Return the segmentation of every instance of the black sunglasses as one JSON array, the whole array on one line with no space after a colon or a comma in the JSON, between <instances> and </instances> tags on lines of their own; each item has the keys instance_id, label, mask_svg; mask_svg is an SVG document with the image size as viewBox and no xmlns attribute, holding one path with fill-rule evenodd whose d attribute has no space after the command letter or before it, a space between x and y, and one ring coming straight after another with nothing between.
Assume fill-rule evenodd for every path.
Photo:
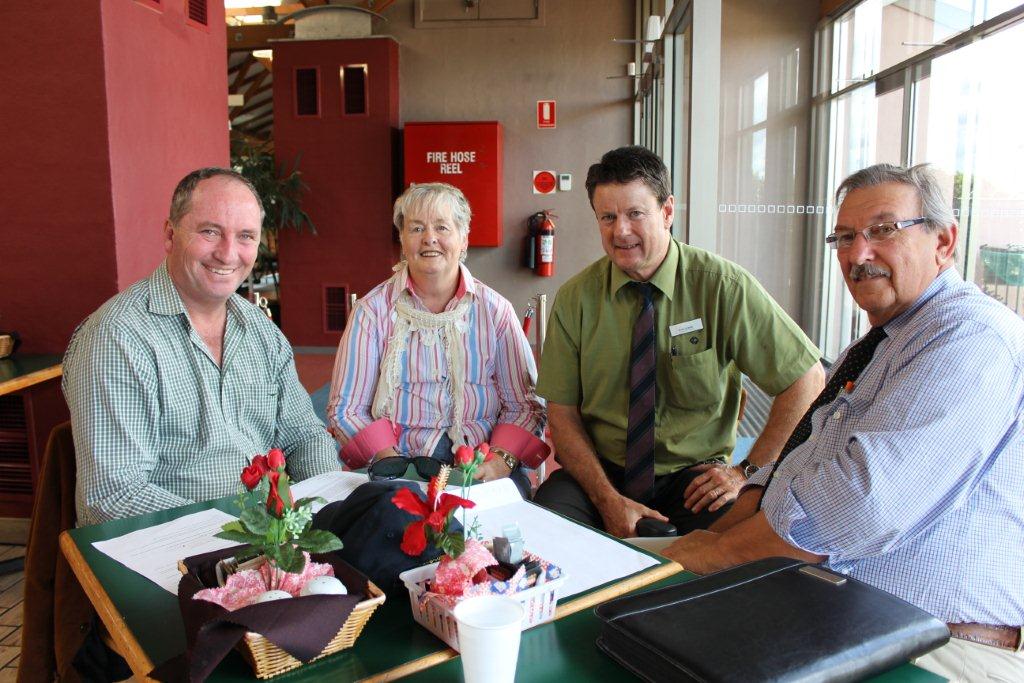
<instances>
[{"instance_id":1,"label":"black sunglasses","mask_svg":"<svg viewBox=\"0 0 1024 683\"><path fill-rule=\"evenodd\" d=\"M409 465L413 465L418 475L425 480L437 476L442 465L441 461L430 457L420 456L410 458L400 456L396 457L387 457L376 461L367 470L370 481L385 480L392 480L400 477L405 474Z\"/></svg>"}]
</instances>

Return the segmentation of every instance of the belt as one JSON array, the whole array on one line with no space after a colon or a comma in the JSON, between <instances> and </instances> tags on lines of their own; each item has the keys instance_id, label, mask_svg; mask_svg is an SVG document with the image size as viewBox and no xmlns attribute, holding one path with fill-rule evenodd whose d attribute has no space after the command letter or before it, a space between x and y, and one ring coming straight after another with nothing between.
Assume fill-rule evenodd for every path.
<instances>
[{"instance_id":1,"label":"belt","mask_svg":"<svg viewBox=\"0 0 1024 683\"><path fill-rule=\"evenodd\" d=\"M948 627L952 637L980 644L1016 651L1020 649L1022 644L1021 639L1022 631L1021 627L1002 626L973 623L948 623Z\"/></svg>"}]
</instances>

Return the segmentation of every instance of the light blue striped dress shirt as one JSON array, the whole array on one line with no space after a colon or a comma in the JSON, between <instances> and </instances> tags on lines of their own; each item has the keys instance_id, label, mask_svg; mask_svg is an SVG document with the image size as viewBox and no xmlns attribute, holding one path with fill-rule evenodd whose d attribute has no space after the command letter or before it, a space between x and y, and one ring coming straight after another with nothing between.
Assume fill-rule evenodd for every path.
<instances>
[{"instance_id":1,"label":"light blue striped dress shirt","mask_svg":"<svg viewBox=\"0 0 1024 683\"><path fill-rule=\"evenodd\" d=\"M852 389L814 412L811 439L788 454L764 495L762 508L774 530L788 543L828 558L828 566L901 597L947 622L971 622L1019 626L1024 619L1024 321L949 268L931 284L913 307L885 325L886 336ZM763 484L765 473L750 482Z\"/></svg>"}]
</instances>

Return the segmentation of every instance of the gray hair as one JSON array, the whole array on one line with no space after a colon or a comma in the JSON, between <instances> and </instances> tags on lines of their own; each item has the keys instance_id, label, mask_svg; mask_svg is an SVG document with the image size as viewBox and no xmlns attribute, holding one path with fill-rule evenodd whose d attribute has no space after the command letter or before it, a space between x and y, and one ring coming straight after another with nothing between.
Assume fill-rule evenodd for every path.
<instances>
[{"instance_id":1,"label":"gray hair","mask_svg":"<svg viewBox=\"0 0 1024 683\"><path fill-rule=\"evenodd\" d=\"M928 232L934 232L954 224L955 218L950 204L945 198L941 188L927 164L921 164L908 168L887 164L877 164L858 171L843 180L836 191L836 205L839 206L848 194L853 191L888 183L896 183L913 187L921 204L922 214L928 221L925 225Z\"/></svg>"},{"instance_id":2,"label":"gray hair","mask_svg":"<svg viewBox=\"0 0 1024 683\"><path fill-rule=\"evenodd\" d=\"M261 226L265 215L263 203L254 185L244 176L234 170L218 167L207 167L195 170L186 175L177 185L173 193L169 213L169 220L172 225L176 226L183 217L188 214L191 209L192 197L197 186L201 181L218 176L224 176L240 182L251 192L256 201L260 211Z\"/></svg>"},{"instance_id":3,"label":"gray hair","mask_svg":"<svg viewBox=\"0 0 1024 683\"><path fill-rule=\"evenodd\" d=\"M439 204L444 202L450 210L455 225L463 236L467 236L470 230L471 210L468 202L461 190L447 183L412 183L395 202L393 213L393 223L400 233L404 230L404 219L411 213L425 210L437 212Z\"/></svg>"}]
</instances>

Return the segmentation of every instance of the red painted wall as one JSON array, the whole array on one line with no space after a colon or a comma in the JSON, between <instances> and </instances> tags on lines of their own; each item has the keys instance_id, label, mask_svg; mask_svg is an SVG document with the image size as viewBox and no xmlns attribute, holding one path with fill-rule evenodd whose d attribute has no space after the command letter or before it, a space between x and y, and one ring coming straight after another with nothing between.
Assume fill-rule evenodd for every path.
<instances>
[{"instance_id":1,"label":"red painted wall","mask_svg":"<svg viewBox=\"0 0 1024 683\"><path fill-rule=\"evenodd\" d=\"M360 296L391 275L391 266L396 262L398 249L392 238L391 211L394 198L395 146L399 116L397 43L389 38L281 42L274 45L274 133L276 161L290 169L297 155L301 154L300 169L310 188L303 205L317 226L318 235L283 230L279 247L281 283L282 327L292 344L303 346L335 346L341 333L325 333L323 319L323 285L346 286ZM368 64L368 116L342 116L339 70L341 65ZM295 115L294 86L295 68L319 67L320 116L302 118Z\"/></svg>"},{"instance_id":2,"label":"red painted wall","mask_svg":"<svg viewBox=\"0 0 1024 683\"><path fill-rule=\"evenodd\" d=\"M165 256L161 233L175 184L187 173L201 166L225 166L230 163L227 100L226 39L223 2L208 0L208 27L185 22L185 2L165 0L157 12L148 3L102 0L102 22L105 63L109 149L119 290L148 275Z\"/></svg>"},{"instance_id":3,"label":"red painted wall","mask_svg":"<svg viewBox=\"0 0 1024 683\"><path fill-rule=\"evenodd\" d=\"M99 4L65 1L41 3L6 3L0 12L7 36L0 43L0 92L0 118L7 132L0 137L0 247L0 329L18 329L23 337L23 352L62 352L75 323L117 291L109 160L108 156L100 9Z\"/></svg>"},{"instance_id":4,"label":"red painted wall","mask_svg":"<svg viewBox=\"0 0 1024 683\"><path fill-rule=\"evenodd\" d=\"M93 2L54 0L42 3L4 3L0 15L9 34L0 44L0 60L9 67L0 71L0 117L9 131L0 141L0 217L0 328L20 330L25 353L61 353L74 327L108 298L150 272L164 258L160 231L175 182L191 168L228 162L224 15L221 4L210 0L208 32L185 24L184 2L163 2L158 12L151 4L124 0Z\"/></svg>"}]
</instances>

